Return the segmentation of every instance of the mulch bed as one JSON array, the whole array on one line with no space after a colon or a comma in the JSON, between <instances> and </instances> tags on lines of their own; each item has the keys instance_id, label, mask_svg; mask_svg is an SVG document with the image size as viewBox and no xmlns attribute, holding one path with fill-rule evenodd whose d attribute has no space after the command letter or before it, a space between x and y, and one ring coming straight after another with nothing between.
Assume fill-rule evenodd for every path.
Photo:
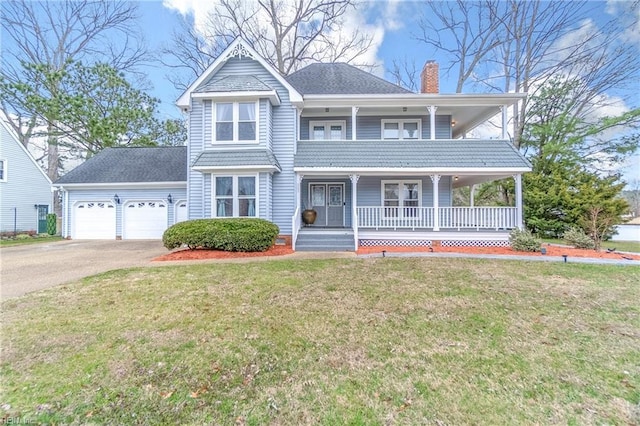
<instances>
[{"instance_id":1,"label":"mulch bed","mask_svg":"<svg viewBox=\"0 0 640 426\"><path fill-rule=\"evenodd\" d=\"M228 259L286 255L294 252L290 246L275 246L264 252L227 252L223 251L198 249L194 250L181 249L153 259L155 261L195 260L206 259ZM559 257L566 255L570 257L591 258L640 260L640 255L615 252L611 253L604 250L598 251L546 245L542 246L547 250L546 256ZM538 252L519 252L507 247L435 247L432 252L443 253L459 253L505 255L544 256ZM356 254L369 254L382 253L383 250L387 252L430 252L429 247L387 247L378 246L374 247L361 247Z\"/></svg>"}]
</instances>

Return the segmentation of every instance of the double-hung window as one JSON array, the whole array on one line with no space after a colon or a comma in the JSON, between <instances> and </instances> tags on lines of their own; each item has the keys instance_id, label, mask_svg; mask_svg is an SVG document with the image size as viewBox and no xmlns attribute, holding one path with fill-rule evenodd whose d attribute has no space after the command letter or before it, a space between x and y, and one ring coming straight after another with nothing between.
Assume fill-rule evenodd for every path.
<instances>
[{"instance_id":1,"label":"double-hung window","mask_svg":"<svg viewBox=\"0 0 640 426\"><path fill-rule=\"evenodd\" d=\"M256 190L257 184L257 178L255 175L249 176L213 176L214 209L213 214L214 217L257 217L257 205L256 207L257 194Z\"/></svg>"},{"instance_id":2,"label":"double-hung window","mask_svg":"<svg viewBox=\"0 0 640 426\"><path fill-rule=\"evenodd\" d=\"M311 140L346 140L346 121L310 121L309 125L310 129L310 133L309 136Z\"/></svg>"},{"instance_id":3,"label":"double-hung window","mask_svg":"<svg viewBox=\"0 0 640 426\"><path fill-rule=\"evenodd\" d=\"M214 143L219 142L257 142L257 102L220 102L214 104Z\"/></svg>"},{"instance_id":4,"label":"double-hung window","mask_svg":"<svg viewBox=\"0 0 640 426\"><path fill-rule=\"evenodd\" d=\"M385 218L398 218L409 219L418 218L420 215L421 186L420 181L382 181L382 192Z\"/></svg>"},{"instance_id":5,"label":"double-hung window","mask_svg":"<svg viewBox=\"0 0 640 426\"><path fill-rule=\"evenodd\" d=\"M403 120L382 120L382 139L392 139L405 140L420 139L421 131L421 119L407 119Z\"/></svg>"}]
</instances>

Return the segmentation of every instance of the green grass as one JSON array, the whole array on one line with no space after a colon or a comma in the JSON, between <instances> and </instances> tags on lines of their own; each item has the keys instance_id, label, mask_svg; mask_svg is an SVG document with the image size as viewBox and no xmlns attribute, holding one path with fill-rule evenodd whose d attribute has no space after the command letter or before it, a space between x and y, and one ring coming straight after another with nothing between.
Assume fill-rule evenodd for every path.
<instances>
[{"instance_id":1,"label":"green grass","mask_svg":"<svg viewBox=\"0 0 640 426\"><path fill-rule=\"evenodd\" d=\"M630 241L603 241L602 244L602 249L616 249L616 251L640 253L640 242ZM542 239L542 241L546 243L567 245L567 242L561 239Z\"/></svg>"},{"instance_id":2,"label":"green grass","mask_svg":"<svg viewBox=\"0 0 640 426\"><path fill-rule=\"evenodd\" d=\"M2 303L1 404L7 417L18 417L39 423L114 424L353 424L635 424L640 418L640 267L626 266L450 259L279 260L237 264L213 264L114 271L58 288Z\"/></svg>"},{"instance_id":3,"label":"green grass","mask_svg":"<svg viewBox=\"0 0 640 426\"><path fill-rule=\"evenodd\" d=\"M58 236L51 236L47 237L42 237L22 239L16 239L0 240L0 247L4 247L24 245L33 244L47 243L59 241L63 241L63 238Z\"/></svg>"}]
</instances>

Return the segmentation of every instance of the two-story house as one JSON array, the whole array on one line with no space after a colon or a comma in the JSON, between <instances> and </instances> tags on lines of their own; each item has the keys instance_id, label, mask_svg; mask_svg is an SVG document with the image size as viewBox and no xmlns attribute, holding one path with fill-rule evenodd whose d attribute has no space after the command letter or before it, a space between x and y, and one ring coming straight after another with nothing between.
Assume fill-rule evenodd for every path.
<instances>
[{"instance_id":1,"label":"two-story house","mask_svg":"<svg viewBox=\"0 0 640 426\"><path fill-rule=\"evenodd\" d=\"M259 217L271 220L279 226L282 240L289 241L296 250L355 249L361 245L429 245L435 240L447 244L507 244L509 230L522 225L522 174L530 170L530 165L510 142L507 133L507 109L524 98L523 94L447 95L438 93L437 63L427 63L422 76L423 93L414 93L347 64L312 64L288 76L282 76L241 39L236 39L178 99L177 104L188 118L188 135L186 167L186 206L188 218ZM452 206L452 189L507 177L515 179L516 205L511 207L492 207ZM502 116L502 135L501 139L482 140L465 138L471 130L501 112ZM317 216L312 224L303 224L301 212L312 208ZM115 224L115 236L122 236L122 224ZM158 162L138 167L165 167ZM174 222L166 215L162 228ZM128 208L115 203L115 210Z\"/></svg>"}]
</instances>

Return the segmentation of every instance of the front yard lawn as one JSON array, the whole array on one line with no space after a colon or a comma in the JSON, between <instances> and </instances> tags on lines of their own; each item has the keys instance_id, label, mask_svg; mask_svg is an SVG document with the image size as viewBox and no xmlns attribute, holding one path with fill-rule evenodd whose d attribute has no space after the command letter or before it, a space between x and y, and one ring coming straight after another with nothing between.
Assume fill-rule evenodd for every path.
<instances>
[{"instance_id":1,"label":"front yard lawn","mask_svg":"<svg viewBox=\"0 0 640 426\"><path fill-rule=\"evenodd\" d=\"M634 424L640 420L640 267L458 259L374 258L341 260L275 260L264 262L178 266L113 271L66 286L2 303L1 408L5 417L41 423L114 424L524 424Z\"/></svg>"},{"instance_id":2,"label":"front yard lawn","mask_svg":"<svg viewBox=\"0 0 640 426\"><path fill-rule=\"evenodd\" d=\"M28 237L17 239L9 238L11 239L0 239L0 247L18 246L20 245L35 244L55 242L64 240L59 236L34 236L32 237Z\"/></svg>"}]
</instances>

